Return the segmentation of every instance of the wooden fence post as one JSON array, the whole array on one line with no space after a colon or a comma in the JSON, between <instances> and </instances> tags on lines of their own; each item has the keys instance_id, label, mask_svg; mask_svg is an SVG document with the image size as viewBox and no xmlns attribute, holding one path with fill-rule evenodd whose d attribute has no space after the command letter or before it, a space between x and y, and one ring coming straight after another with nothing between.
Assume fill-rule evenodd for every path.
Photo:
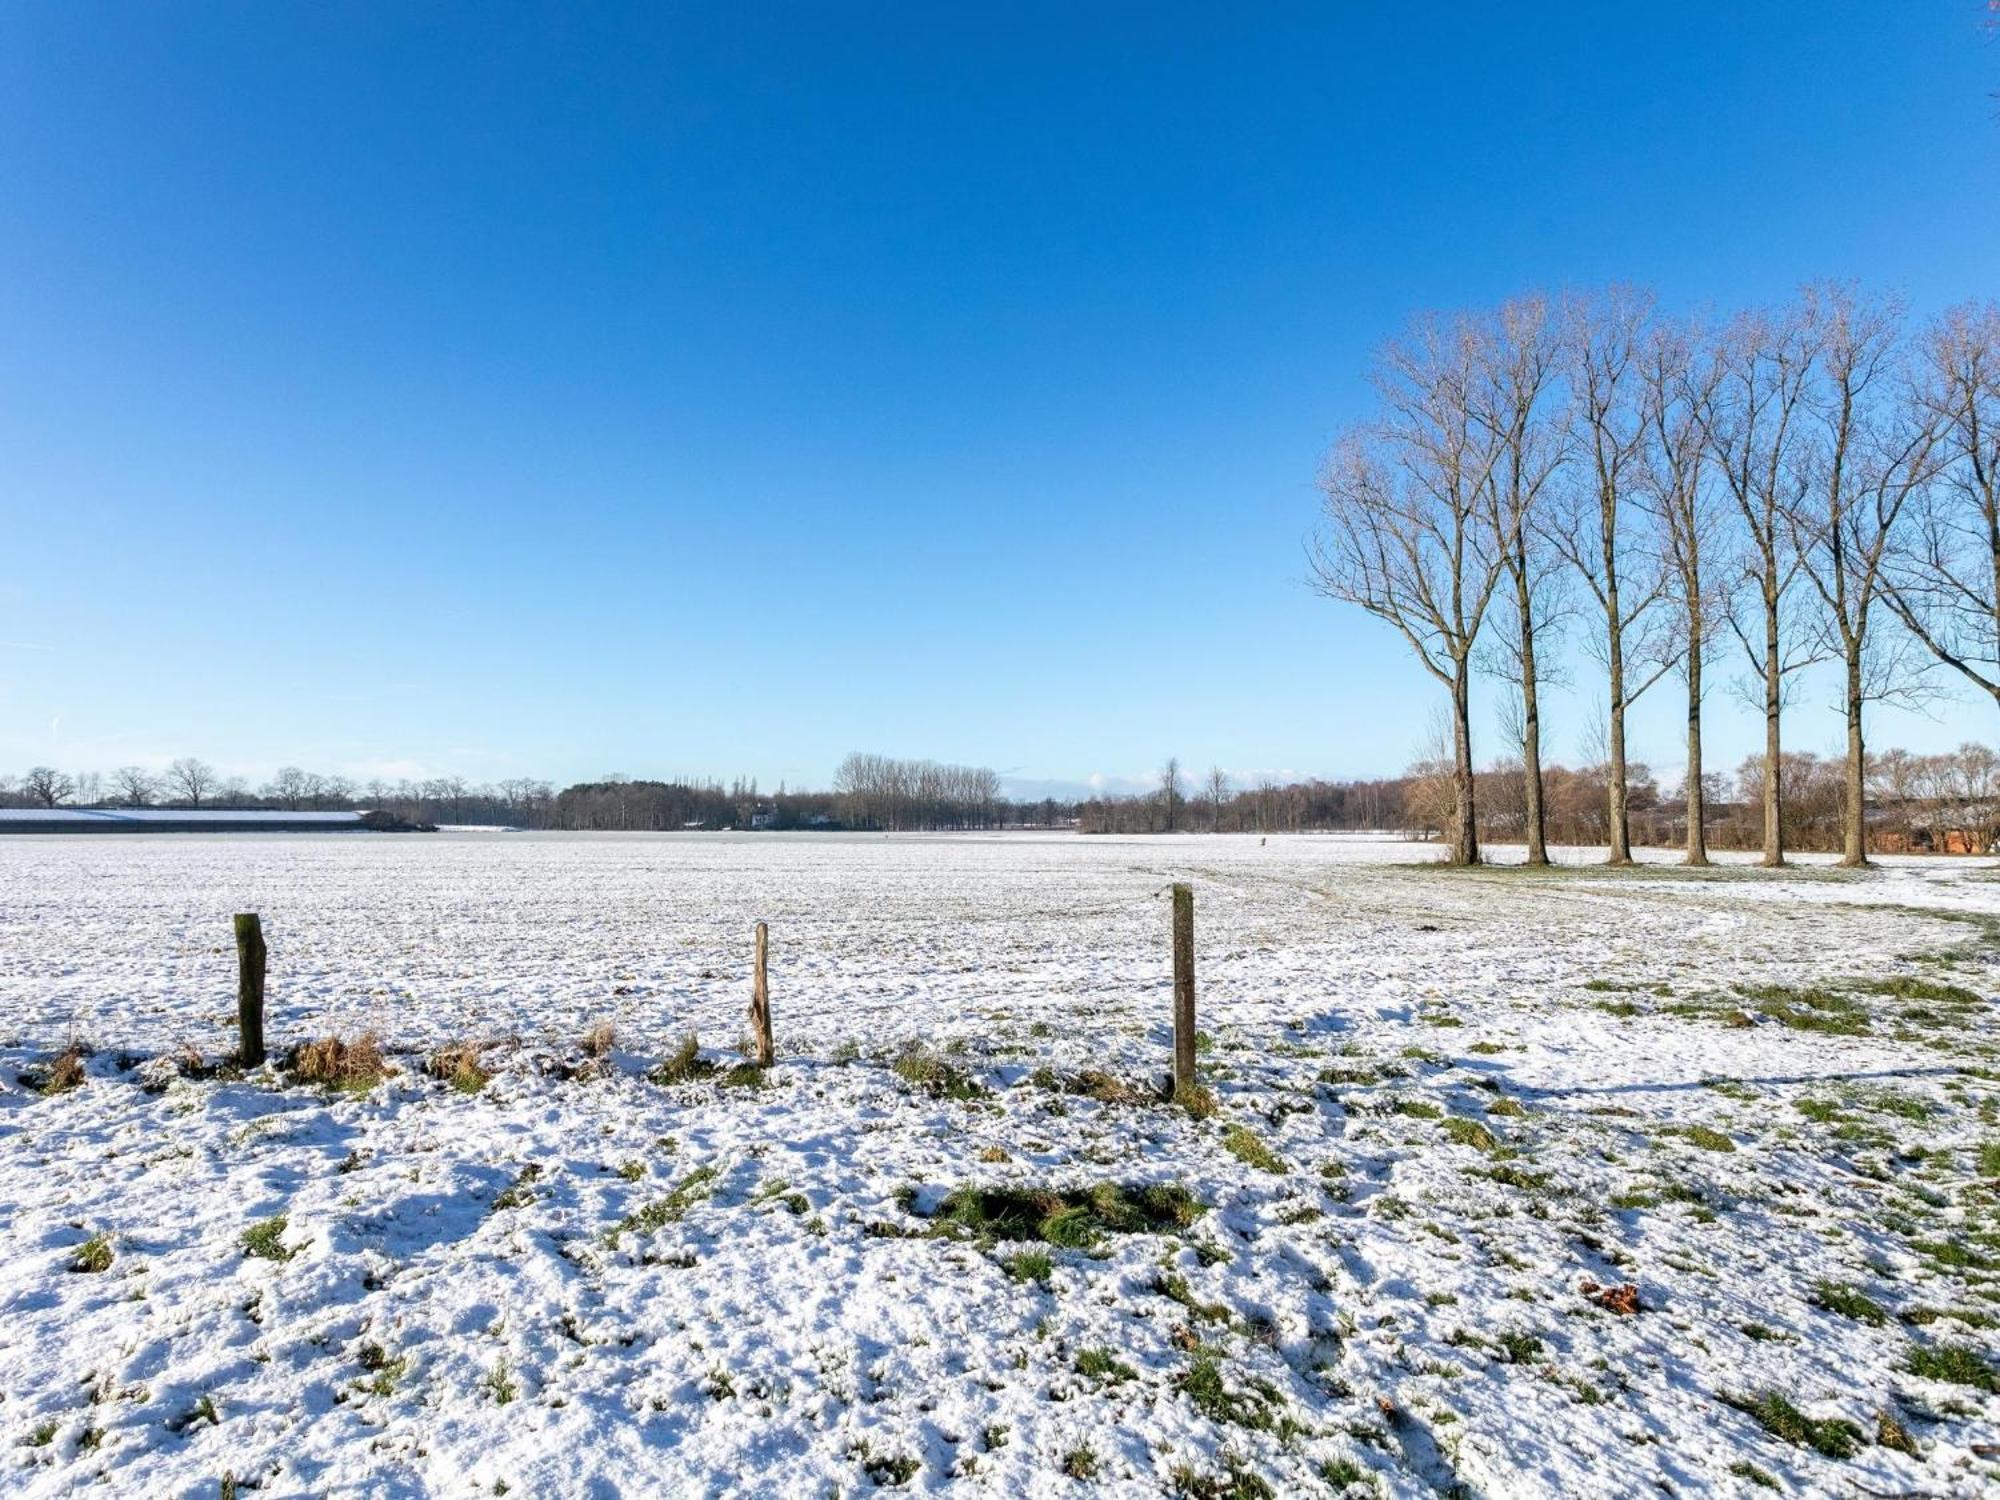
<instances>
[{"instance_id":1,"label":"wooden fence post","mask_svg":"<svg viewBox=\"0 0 2000 1500\"><path fill-rule=\"evenodd\" d=\"M258 913L238 913L233 920L239 963L238 997L240 1042L239 1061L246 1068L260 1066L265 1060L263 1018L267 951Z\"/></svg>"},{"instance_id":2,"label":"wooden fence post","mask_svg":"<svg viewBox=\"0 0 2000 1500\"><path fill-rule=\"evenodd\" d=\"M766 922L760 921L755 924L755 947L750 1017L754 1034L755 1060L758 1067L771 1067L775 1057L767 971L768 947L768 930Z\"/></svg>"},{"instance_id":3,"label":"wooden fence post","mask_svg":"<svg viewBox=\"0 0 2000 1500\"><path fill-rule=\"evenodd\" d=\"M1191 885L1176 882L1172 887L1172 925L1174 1024L1174 1085L1177 1095L1195 1089L1196 1028L1194 956L1193 897Z\"/></svg>"}]
</instances>

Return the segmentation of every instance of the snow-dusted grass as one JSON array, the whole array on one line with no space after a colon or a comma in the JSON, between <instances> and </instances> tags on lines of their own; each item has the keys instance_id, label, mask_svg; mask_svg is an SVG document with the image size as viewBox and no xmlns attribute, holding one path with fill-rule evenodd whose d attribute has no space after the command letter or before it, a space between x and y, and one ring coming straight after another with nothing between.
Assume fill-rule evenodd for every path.
<instances>
[{"instance_id":1,"label":"snow-dusted grass","mask_svg":"<svg viewBox=\"0 0 2000 1500\"><path fill-rule=\"evenodd\" d=\"M999 1493L1424 1494L1456 1484L1483 1495L1743 1492L1976 1494L2000 1483L2000 1045L2000 884L1981 862L1907 862L1876 871L1438 870L1420 846L1351 839L437 837L0 839L0 1487L18 1493L261 1494L856 1494L877 1485ZM1164 885L1195 884L1209 1117L1158 1102L1170 1008ZM270 1069L234 1074L232 911L259 909L270 944ZM754 921L769 920L779 1064L761 1074L736 1054ZM282 1065L295 1044L374 1035L395 1072L372 1085L329 1047Z\"/></svg>"}]
</instances>

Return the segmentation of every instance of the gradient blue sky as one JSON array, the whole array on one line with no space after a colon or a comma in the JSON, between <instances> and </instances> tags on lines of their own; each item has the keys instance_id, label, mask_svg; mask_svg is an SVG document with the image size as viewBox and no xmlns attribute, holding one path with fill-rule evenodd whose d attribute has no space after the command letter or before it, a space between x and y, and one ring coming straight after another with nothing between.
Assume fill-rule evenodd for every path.
<instances>
[{"instance_id":1,"label":"gradient blue sky","mask_svg":"<svg viewBox=\"0 0 2000 1500\"><path fill-rule=\"evenodd\" d=\"M737 773L819 783L850 747L984 762L1029 779L1143 775L1170 752L1192 765L1344 775L1395 771L1422 737L1434 692L1390 635L1302 587L1315 470L1334 431L1362 410L1367 351L1416 309L1483 303L1527 287L1641 280L1676 306L1777 300L1805 277L1859 277L1929 310L2000 291L2000 49L1981 29L1982 0L1789 5L797 6L98 5L69 0L0 9L0 766L107 767L192 753L256 778L285 761L361 774ZM1928 720L1880 712L1872 738L1924 748L2000 733L1988 704L1952 703ZM1600 694L1586 659L1552 713L1557 755L1575 756ZM1637 753L1678 764L1671 684L1638 713ZM1756 723L1718 691L1711 762L1749 753ZM1801 747L1836 746L1840 721L1815 687L1787 725Z\"/></svg>"}]
</instances>

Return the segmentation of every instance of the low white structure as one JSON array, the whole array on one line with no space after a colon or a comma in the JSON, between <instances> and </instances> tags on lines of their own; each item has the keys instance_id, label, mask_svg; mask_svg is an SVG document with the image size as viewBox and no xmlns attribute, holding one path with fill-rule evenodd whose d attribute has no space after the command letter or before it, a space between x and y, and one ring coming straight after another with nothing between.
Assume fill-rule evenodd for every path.
<instances>
[{"instance_id":1,"label":"low white structure","mask_svg":"<svg viewBox=\"0 0 2000 1500\"><path fill-rule=\"evenodd\" d=\"M356 811L317 812L270 810L194 809L87 809L60 807L56 808L0 809L0 835L55 833L262 832L362 831L365 827L364 813Z\"/></svg>"}]
</instances>

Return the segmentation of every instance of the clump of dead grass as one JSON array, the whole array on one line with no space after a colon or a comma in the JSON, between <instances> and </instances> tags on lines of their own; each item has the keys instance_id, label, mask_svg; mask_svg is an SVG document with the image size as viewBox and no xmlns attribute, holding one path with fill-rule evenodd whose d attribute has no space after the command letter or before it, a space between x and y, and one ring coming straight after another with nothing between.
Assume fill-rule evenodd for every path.
<instances>
[{"instance_id":1,"label":"clump of dead grass","mask_svg":"<svg viewBox=\"0 0 2000 1500\"><path fill-rule=\"evenodd\" d=\"M365 1093L393 1071L383 1055L377 1035L370 1031L351 1041L335 1035L297 1044L285 1057L282 1066L294 1082L321 1086L343 1093Z\"/></svg>"},{"instance_id":2,"label":"clump of dead grass","mask_svg":"<svg viewBox=\"0 0 2000 1500\"><path fill-rule=\"evenodd\" d=\"M580 1046L585 1055L596 1060L603 1060L613 1049L616 1042L615 1028L610 1020L599 1020L588 1029L581 1039Z\"/></svg>"},{"instance_id":3,"label":"clump of dead grass","mask_svg":"<svg viewBox=\"0 0 2000 1500\"><path fill-rule=\"evenodd\" d=\"M445 1082L458 1092L470 1095L481 1092L494 1075L482 1062L483 1054L494 1044L475 1040L461 1040L438 1048L425 1061L425 1071L428 1076Z\"/></svg>"},{"instance_id":4,"label":"clump of dead grass","mask_svg":"<svg viewBox=\"0 0 2000 1500\"><path fill-rule=\"evenodd\" d=\"M18 1076L20 1086L44 1096L52 1096L73 1090L86 1082L85 1059L91 1055L91 1050L72 1037L65 1047L44 1067L23 1070Z\"/></svg>"}]
</instances>

